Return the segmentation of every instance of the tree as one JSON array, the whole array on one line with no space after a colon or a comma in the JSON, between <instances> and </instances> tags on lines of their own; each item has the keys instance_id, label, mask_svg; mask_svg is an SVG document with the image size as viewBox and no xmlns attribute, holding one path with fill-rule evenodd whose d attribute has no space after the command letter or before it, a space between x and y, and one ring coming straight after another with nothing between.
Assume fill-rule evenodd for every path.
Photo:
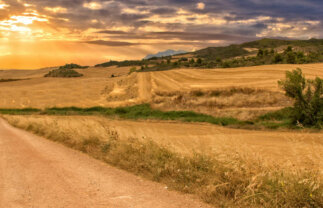
<instances>
[{"instance_id":1,"label":"tree","mask_svg":"<svg viewBox=\"0 0 323 208\"><path fill-rule=\"evenodd\" d=\"M216 57L216 63L221 63L222 61L222 59L218 57L217 59Z\"/></svg>"},{"instance_id":2,"label":"tree","mask_svg":"<svg viewBox=\"0 0 323 208\"><path fill-rule=\"evenodd\" d=\"M257 55L258 57L262 57L264 55L264 51L261 49L259 49Z\"/></svg>"},{"instance_id":3,"label":"tree","mask_svg":"<svg viewBox=\"0 0 323 208\"><path fill-rule=\"evenodd\" d=\"M284 53L292 52L293 50L292 46L288 46L285 50Z\"/></svg>"},{"instance_id":4,"label":"tree","mask_svg":"<svg viewBox=\"0 0 323 208\"><path fill-rule=\"evenodd\" d=\"M285 91L286 96L293 98L295 100L294 105L292 117L294 123L301 123L308 126L316 126L322 129L323 121L323 80L318 77L314 80L306 80L304 75L302 74L302 70L298 68L299 69L294 70L291 72L286 72L286 79L278 82L279 86Z\"/></svg>"},{"instance_id":5,"label":"tree","mask_svg":"<svg viewBox=\"0 0 323 208\"><path fill-rule=\"evenodd\" d=\"M283 59L282 55L281 55L277 53L274 58L274 63L280 63L284 60Z\"/></svg>"},{"instance_id":6,"label":"tree","mask_svg":"<svg viewBox=\"0 0 323 208\"><path fill-rule=\"evenodd\" d=\"M273 49L271 49L270 53L271 55L275 54L275 50Z\"/></svg>"},{"instance_id":7,"label":"tree","mask_svg":"<svg viewBox=\"0 0 323 208\"><path fill-rule=\"evenodd\" d=\"M202 64L202 59L200 58L197 59L197 64L200 65Z\"/></svg>"},{"instance_id":8,"label":"tree","mask_svg":"<svg viewBox=\"0 0 323 208\"><path fill-rule=\"evenodd\" d=\"M286 59L287 63L291 64L295 64L296 62L296 57L294 52L291 51L287 53L286 56L287 56Z\"/></svg>"}]
</instances>

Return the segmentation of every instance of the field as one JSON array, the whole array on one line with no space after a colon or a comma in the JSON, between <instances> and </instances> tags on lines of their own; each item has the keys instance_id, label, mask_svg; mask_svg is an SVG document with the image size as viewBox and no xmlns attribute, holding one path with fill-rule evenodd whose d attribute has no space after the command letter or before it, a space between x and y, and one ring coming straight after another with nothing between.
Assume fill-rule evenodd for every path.
<instances>
[{"instance_id":1,"label":"field","mask_svg":"<svg viewBox=\"0 0 323 208\"><path fill-rule=\"evenodd\" d=\"M66 115L55 113L45 115L49 109L30 115L2 115L10 124L74 148L106 162L144 177L163 183L176 190L196 195L205 202L224 207L240 206L265 207L316 207L321 205L323 168L321 159L323 155L322 131L305 129L253 130L227 128L211 124L161 120L137 116L140 120L129 120L135 117L108 117L103 114L78 114ZM293 103L278 86L277 81L284 78L286 70L292 70L298 67L302 69L307 78L323 77L323 64L309 64L305 65L284 65L262 66L228 69L180 69L165 71L138 73L129 73L131 67L120 67L76 69L85 76L77 78L43 78L50 69L31 71L0 71L0 79L12 81L0 83L0 109L30 108L43 109L53 107L112 107L129 106L147 103L154 109L165 111L187 110L219 117L232 117L242 120L250 120L268 112L291 106ZM124 109L115 109L119 114L123 114Z\"/></svg>"},{"instance_id":2,"label":"field","mask_svg":"<svg viewBox=\"0 0 323 208\"><path fill-rule=\"evenodd\" d=\"M154 108L165 110L192 110L217 116L231 116L241 119L250 119L267 112L291 105L292 103L278 87L277 80L284 78L285 70L290 70L300 67L308 79L316 76L323 77L323 64L309 64L307 65L284 65L262 66L228 69L182 69L158 72L136 73L128 74L130 67L91 68L76 70L85 76L78 78L43 78L44 74L48 73L49 69L30 71L0 71L0 79L27 79L10 82L0 82L0 108L24 108L31 107L36 108L77 106L78 107L106 106L110 107L130 105L144 103L151 103ZM111 78L112 73L115 77Z\"/></svg>"}]
</instances>

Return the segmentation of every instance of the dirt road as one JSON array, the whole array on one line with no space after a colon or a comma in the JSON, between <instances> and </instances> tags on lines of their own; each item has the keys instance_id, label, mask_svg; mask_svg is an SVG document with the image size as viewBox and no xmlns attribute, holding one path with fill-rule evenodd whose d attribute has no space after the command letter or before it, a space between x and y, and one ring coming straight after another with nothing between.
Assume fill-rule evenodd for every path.
<instances>
[{"instance_id":1,"label":"dirt road","mask_svg":"<svg viewBox=\"0 0 323 208\"><path fill-rule=\"evenodd\" d=\"M13 208L45 208L50 207L57 208L88 207L92 208L111 207L152 207L156 208L161 207L209 207L190 196L181 194L176 192L170 191L163 185L145 180L95 160L83 154L47 140L17 129L12 127L4 121L0 119L0 207Z\"/></svg>"}]
</instances>

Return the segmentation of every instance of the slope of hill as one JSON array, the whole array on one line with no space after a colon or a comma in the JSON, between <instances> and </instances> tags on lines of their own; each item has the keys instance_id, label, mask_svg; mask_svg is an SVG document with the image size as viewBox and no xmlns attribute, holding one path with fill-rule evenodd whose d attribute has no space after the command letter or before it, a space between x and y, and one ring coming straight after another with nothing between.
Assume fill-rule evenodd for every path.
<instances>
[{"instance_id":1,"label":"slope of hill","mask_svg":"<svg viewBox=\"0 0 323 208\"><path fill-rule=\"evenodd\" d=\"M181 67L190 68L231 68L262 65L283 64L298 64L319 63L323 62L323 39L295 40L267 39L263 39L255 41L239 44L220 47L210 47L193 52L187 53L180 53L184 51L177 51L181 54L169 55L175 51L170 50L149 56L142 60L124 61L111 61L96 65L96 67L105 67L116 66L120 67L133 66L137 66L141 67L139 71L143 72L154 71L163 71Z\"/></svg>"},{"instance_id":2,"label":"slope of hill","mask_svg":"<svg viewBox=\"0 0 323 208\"><path fill-rule=\"evenodd\" d=\"M277 51L281 50L281 48L286 48L290 46L298 51L305 52L303 53L313 52L317 53L318 52L322 53L323 45L323 39L296 40L292 40L270 39L267 38L259 40L245 43L238 45L233 45L222 47L211 47L193 52L193 54L197 57L209 59L219 58L224 59L237 57L238 56L255 55L258 49L273 49ZM256 50L247 50L251 48Z\"/></svg>"},{"instance_id":3,"label":"slope of hill","mask_svg":"<svg viewBox=\"0 0 323 208\"><path fill-rule=\"evenodd\" d=\"M169 50L171 49L164 51L156 53L157 54L151 54L147 55L144 59L148 59L156 57L158 58L163 57L176 55L180 54L184 54L188 52L181 50L178 51L174 50Z\"/></svg>"}]
</instances>

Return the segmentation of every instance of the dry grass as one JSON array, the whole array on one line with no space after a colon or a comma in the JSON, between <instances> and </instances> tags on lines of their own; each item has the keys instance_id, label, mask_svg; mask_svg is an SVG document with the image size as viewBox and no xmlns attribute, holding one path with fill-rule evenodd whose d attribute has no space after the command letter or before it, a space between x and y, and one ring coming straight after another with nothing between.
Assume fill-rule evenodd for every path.
<instances>
[{"instance_id":1,"label":"dry grass","mask_svg":"<svg viewBox=\"0 0 323 208\"><path fill-rule=\"evenodd\" d=\"M255 118L274 109L292 105L292 100L288 99L282 92L274 92L266 90L249 88L244 88L230 87L219 89L209 90L179 91L174 92L164 91L159 91L155 92L152 101L154 107L157 108L171 110L194 110L202 113L206 113L211 115L220 117L227 116L231 116L243 120L250 120Z\"/></svg>"},{"instance_id":2,"label":"dry grass","mask_svg":"<svg viewBox=\"0 0 323 208\"><path fill-rule=\"evenodd\" d=\"M138 83L137 76L138 75L134 74L129 75L129 76L114 83L109 83L106 87L103 92L104 95L107 96L107 100L108 102L119 101L129 100L136 99L138 96Z\"/></svg>"},{"instance_id":3,"label":"dry grass","mask_svg":"<svg viewBox=\"0 0 323 208\"><path fill-rule=\"evenodd\" d=\"M133 128L130 122L117 122L113 125L112 121L98 117L64 117L42 116L4 116L12 125L22 128L55 141L61 142L70 147L77 149L97 158L150 179L164 183L171 188L188 193L196 194L202 199L217 206L230 207L319 207L323 205L322 196L322 176L319 172L320 163L313 162L316 166L297 166L285 162L281 163L276 160L282 155L275 155L275 151L266 152L274 159L270 160L261 153L265 150L254 151L260 147L252 148L248 143L242 144L240 139L219 139L218 143L208 147L210 150L196 146L199 142L192 138L187 139L193 150L185 151L181 144L186 138L174 140L174 130L180 127L175 123L172 130L169 125L165 128L166 135L162 138L149 137L145 132L154 132L155 136L164 134L155 131L152 124L150 128L142 123L136 123ZM301 160L306 163L311 163L310 158L314 156L313 149L307 149L306 143L299 141L294 136L294 147L290 147L295 151L300 148L300 152L295 152L296 155L302 152ZM315 149L318 159L322 154L322 149ZM192 129L188 134L197 134L189 125L187 129ZM201 125L200 130L204 131L206 127ZM321 146L321 143L317 143L313 146ZM157 128L161 131L161 124ZM309 135L304 132L303 137ZM201 138L200 143L205 139ZM183 132L188 130L183 128Z\"/></svg>"},{"instance_id":4,"label":"dry grass","mask_svg":"<svg viewBox=\"0 0 323 208\"><path fill-rule=\"evenodd\" d=\"M268 163L260 157L256 157L249 152L233 152L228 149L223 149L218 152L182 154L171 146L162 145L152 140L144 138L137 139L121 137L118 131L109 126L101 119L93 119L78 117L42 117L6 116L7 120L13 125L82 151L94 157L152 180L164 183L173 189L197 195L206 202L219 206L228 207L319 207L323 205L322 197L323 189L320 176L318 172L278 165L272 162Z\"/></svg>"}]
</instances>

